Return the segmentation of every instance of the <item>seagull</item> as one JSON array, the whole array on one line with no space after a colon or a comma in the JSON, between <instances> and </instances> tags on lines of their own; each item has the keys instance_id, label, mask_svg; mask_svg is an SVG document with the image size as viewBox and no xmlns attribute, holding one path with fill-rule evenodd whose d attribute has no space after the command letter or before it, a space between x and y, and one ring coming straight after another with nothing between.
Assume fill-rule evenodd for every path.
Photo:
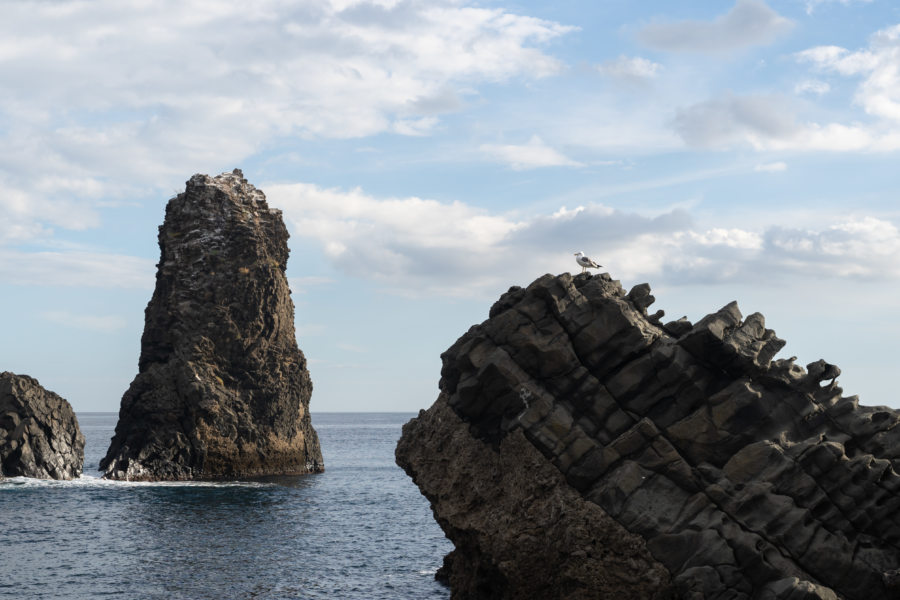
<instances>
[{"instance_id":1,"label":"seagull","mask_svg":"<svg viewBox=\"0 0 900 600\"><path fill-rule=\"evenodd\" d=\"M586 256L580 251L575 253L576 261L582 268L582 274L589 268L598 268L603 267L593 260Z\"/></svg>"}]
</instances>

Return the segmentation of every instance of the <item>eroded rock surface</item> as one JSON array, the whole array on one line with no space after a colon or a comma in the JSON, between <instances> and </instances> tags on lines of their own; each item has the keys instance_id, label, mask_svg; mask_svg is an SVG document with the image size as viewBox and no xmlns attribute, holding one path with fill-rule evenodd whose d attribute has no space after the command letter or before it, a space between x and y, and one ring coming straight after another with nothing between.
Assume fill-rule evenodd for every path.
<instances>
[{"instance_id":1,"label":"eroded rock surface","mask_svg":"<svg viewBox=\"0 0 900 600\"><path fill-rule=\"evenodd\" d=\"M186 191L168 202L164 224L158 229L161 254L154 294L146 309L138 374L123 397L116 432L101 466L107 478L139 480L226 479L258 475L315 473L324 470L321 452L308 410L312 387L305 359L295 340L294 309L285 275L288 235L279 210L268 207L264 194L246 181L239 170L214 177L195 175L187 182Z\"/></svg>"},{"instance_id":2,"label":"eroded rock surface","mask_svg":"<svg viewBox=\"0 0 900 600\"><path fill-rule=\"evenodd\" d=\"M83 470L85 439L81 432L74 412L70 404L60 396L43 388L36 379L3 371L0 375L0 476L67 480L78 478Z\"/></svg>"},{"instance_id":3,"label":"eroded rock surface","mask_svg":"<svg viewBox=\"0 0 900 600\"><path fill-rule=\"evenodd\" d=\"M585 561L618 579L602 582L568 574L558 576L573 585L548 588L541 598L622 597L622 582L651 571L650 555L668 574L639 580L646 588L632 597L672 594L675 598L796 600L843 598L852 600L900 598L900 413L884 407L860 407L855 397L845 398L835 381L841 370L821 360L802 368L790 360L772 360L784 344L757 313L743 318L735 302L693 324L684 319L663 324L661 311L648 317L649 285L626 291L607 275L542 276L526 289L513 288L492 307L489 320L468 330L442 357L441 393L435 405L405 426L396 457L431 502L437 520L457 548L447 562L454 598L528 598L512 584L524 572L539 572L551 577ZM550 466L559 484L547 483L563 500L561 527L585 532L587 521L614 522L628 533L598 532L593 545L560 534L556 524L533 515L534 490L553 478L545 473ZM635 562L610 564L608 558L626 538ZM475 474L469 465L497 465L493 471ZM511 447L522 459L510 460Z\"/></svg>"}]
</instances>

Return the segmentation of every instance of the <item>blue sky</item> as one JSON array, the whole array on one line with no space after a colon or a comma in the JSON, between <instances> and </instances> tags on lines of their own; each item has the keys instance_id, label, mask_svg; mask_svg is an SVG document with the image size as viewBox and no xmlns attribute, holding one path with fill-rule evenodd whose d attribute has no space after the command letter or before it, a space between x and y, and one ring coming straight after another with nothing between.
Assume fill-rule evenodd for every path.
<instances>
[{"instance_id":1,"label":"blue sky","mask_svg":"<svg viewBox=\"0 0 900 600\"><path fill-rule=\"evenodd\" d=\"M900 5L886 0L806 0L713 2L380 0L230 1L0 1L0 315L0 369L32 375L83 411L113 410L136 372L144 308L152 292L164 206L194 172L215 174L238 167L283 212L292 237L288 274L294 294L299 345L308 359L314 384L312 411L413 410L429 406L437 396L441 352L472 325L485 319L491 303L511 285L526 285L542 274L577 270L571 253L584 250L627 287L648 281L667 317L697 319L736 298L744 314L761 311L801 365L823 358L843 368L840 384L865 404L899 406L892 375L898 364L900 289Z\"/></svg>"}]
</instances>

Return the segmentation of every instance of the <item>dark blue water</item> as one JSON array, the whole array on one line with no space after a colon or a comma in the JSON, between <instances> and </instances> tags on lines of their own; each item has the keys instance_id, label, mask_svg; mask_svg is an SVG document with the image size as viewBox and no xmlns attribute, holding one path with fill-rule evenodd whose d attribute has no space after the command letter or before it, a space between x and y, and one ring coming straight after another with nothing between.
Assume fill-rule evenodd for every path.
<instances>
[{"instance_id":1,"label":"dark blue water","mask_svg":"<svg viewBox=\"0 0 900 600\"><path fill-rule=\"evenodd\" d=\"M313 423L320 436L326 467L325 474L238 483L142 483L110 482L97 479L97 466L114 431L116 414L78 414L87 441L85 477L74 482L52 482L18 478L0 481L0 598L319 599L447 599L450 593L432 579L451 546L431 516L430 507L409 478L394 464L393 451L402 426L413 414L314 414Z\"/></svg>"}]
</instances>

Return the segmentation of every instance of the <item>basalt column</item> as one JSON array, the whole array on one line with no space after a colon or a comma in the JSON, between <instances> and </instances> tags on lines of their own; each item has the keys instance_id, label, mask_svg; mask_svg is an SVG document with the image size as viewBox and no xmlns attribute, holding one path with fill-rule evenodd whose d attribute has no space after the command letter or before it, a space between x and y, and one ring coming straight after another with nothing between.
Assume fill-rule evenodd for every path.
<instances>
[{"instance_id":1,"label":"basalt column","mask_svg":"<svg viewBox=\"0 0 900 600\"><path fill-rule=\"evenodd\" d=\"M312 426L308 410L312 387L305 358L296 343L293 306L285 273L288 256L288 234L279 210L268 207L264 194L246 181L239 170L214 177L196 174L187 183L185 191L169 201L163 225L159 229L160 258L154 293L146 309L138 373L123 397L116 431L101 467L107 478L138 480L231 479L250 476L316 473L324 470L318 438Z\"/></svg>"}]
</instances>

